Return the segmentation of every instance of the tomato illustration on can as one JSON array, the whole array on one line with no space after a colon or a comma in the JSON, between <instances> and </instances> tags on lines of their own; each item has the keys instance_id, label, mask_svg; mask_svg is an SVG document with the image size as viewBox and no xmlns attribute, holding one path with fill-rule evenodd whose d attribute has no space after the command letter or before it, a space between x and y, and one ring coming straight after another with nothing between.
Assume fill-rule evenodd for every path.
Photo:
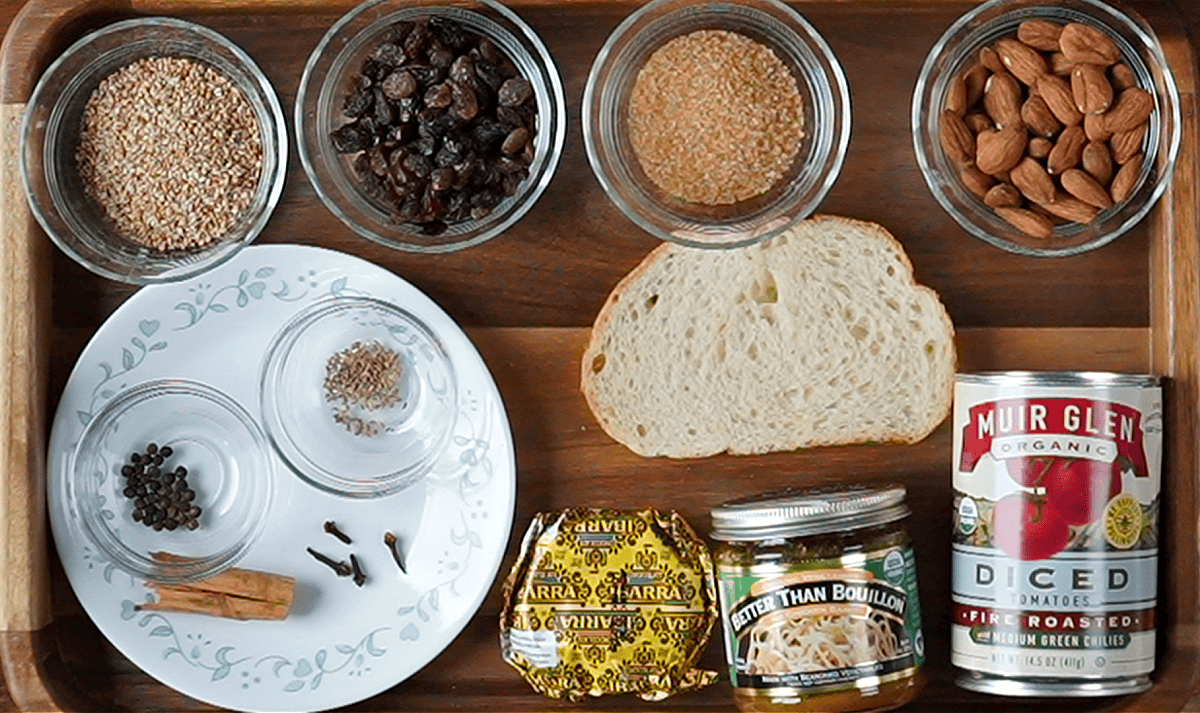
<instances>
[{"instance_id":1,"label":"tomato illustration on can","mask_svg":"<svg viewBox=\"0 0 1200 713\"><path fill-rule=\"evenodd\" d=\"M1163 413L1160 381L1154 376L1065 372L999 372L958 375L954 412L954 470L955 504L952 556L952 661L959 670L958 685L975 690L1010 695L1073 695L1080 681L1098 682L1099 696L1146 689L1154 663L1157 548Z\"/></svg>"}]
</instances>

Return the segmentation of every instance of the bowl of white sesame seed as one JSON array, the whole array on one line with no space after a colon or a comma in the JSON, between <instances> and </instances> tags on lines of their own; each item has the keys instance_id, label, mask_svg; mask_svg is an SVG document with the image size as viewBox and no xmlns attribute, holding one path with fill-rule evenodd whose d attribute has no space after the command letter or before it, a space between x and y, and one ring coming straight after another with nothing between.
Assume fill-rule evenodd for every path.
<instances>
[{"instance_id":1,"label":"bowl of white sesame seed","mask_svg":"<svg viewBox=\"0 0 1200 713\"><path fill-rule=\"evenodd\" d=\"M426 323L399 305L368 297L340 295L319 300L299 312L277 332L266 352L260 370L260 402L266 434L281 459L301 480L323 491L350 498L380 498L400 492L427 476L446 452L456 420L459 394L453 365L441 341Z\"/></svg>"},{"instance_id":2,"label":"bowl of white sesame seed","mask_svg":"<svg viewBox=\"0 0 1200 713\"><path fill-rule=\"evenodd\" d=\"M628 16L611 34L595 58L584 90L582 120L586 150L593 172L611 200L639 227L658 238L693 247L730 249L763 241L813 213L841 171L849 139L851 117L848 85L838 59L816 29L792 7L776 0L653 0Z\"/></svg>"},{"instance_id":3,"label":"bowl of white sesame seed","mask_svg":"<svg viewBox=\"0 0 1200 713\"><path fill-rule=\"evenodd\" d=\"M279 101L268 79L244 51L220 34L195 23L166 17L145 17L113 23L81 37L43 72L27 105L21 131L22 177L32 212L52 241L73 259L100 276L137 284L168 282L188 278L226 261L259 235L280 197L286 168L287 134Z\"/></svg>"}]
</instances>

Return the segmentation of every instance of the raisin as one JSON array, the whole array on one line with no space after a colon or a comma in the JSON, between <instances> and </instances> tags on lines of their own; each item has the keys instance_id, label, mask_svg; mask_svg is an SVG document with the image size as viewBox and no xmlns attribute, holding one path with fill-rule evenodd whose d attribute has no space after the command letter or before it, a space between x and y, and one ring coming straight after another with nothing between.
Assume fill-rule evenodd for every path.
<instances>
[{"instance_id":1,"label":"raisin","mask_svg":"<svg viewBox=\"0 0 1200 713\"><path fill-rule=\"evenodd\" d=\"M375 93L374 110L372 117L378 127L386 127L393 123L393 109L384 96L382 90L376 88Z\"/></svg>"},{"instance_id":2,"label":"raisin","mask_svg":"<svg viewBox=\"0 0 1200 713\"><path fill-rule=\"evenodd\" d=\"M509 129L505 125L490 118L484 117L475 124L471 134L475 141L482 147L486 148L496 143L504 140L509 135Z\"/></svg>"},{"instance_id":3,"label":"raisin","mask_svg":"<svg viewBox=\"0 0 1200 713\"><path fill-rule=\"evenodd\" d=\"M453 136L448 136L443 142L434 159L435 164L439 167L449 167L461 161L465 147L461 137Z\"/></svg>"},{"instance_id":4,"label":"raisin","mask_svg":"<svg viewBox=\"0 0 1200 713\"><path fill-rule=\"evenodd\" d=\"M386 43L379 46L371 55L371 59L383 66L389 69L402 65L406 59L406 50L397 45L389 43Z\"/></svg>"},{"instance_id":5,"label":"raisin","mask_svg":"<svg viewBox=\"0 0 1200 713\"><path fill-rule=\"evenodd\" d=\"M471 37L458 22L443 17L435 17L430 22L430 28L435 36L448 47L456 51L462 51L469 47L472 41Z\"/></svg>"},{"instance_id":6,"label":"raisin","mask_svg":"<svg viewBox=\"0 0 1200 713\"><path fill-rule=\"evenodd\" d=\"M390 26L384 33L382 37L385 43L402 45L403 41L414 27L414 23L409 21L398 21Z\"/></svg>"},{"instance_id":7,"label":"raisin","mask_svg":"<svg viewBox=\"0 0 1200 713\"><path fill-rule=\"evenodd\" d=\"M433 173L430 180L430 186L433 191L442 192L449 190L454 183L455 177L454 170L448 166L442 166Z\"/></svg>"},{"instance_id":8,"label":"raisin","mask_svg":"<svg viewBox=\"0 0 1200 713\"><path fill-rule=\"evenodd\" d=\"M372 109L372 105L374 100L373 94L368 91L360 90L347 95L343 105L343 112L347 117L356 118L362 116Z\"/></svg>"},{"instance_id":9,"label":"raisin","mask_svg":"<svg viewBox=\"0 0 1200 713\"><path fill-rule=\"evenodd\" d=\"M429 49L426 55L427 60L431 66L443 69L450 67L455 58L454 53L442 46L436 41L435 45Z\"/></svg>"},{"instance_id":10,"label":"raisin","mask_svg":"<svg viewBox=\"0 0 1200 713\"><path fill-rule=\"evenodd\" d=\"M476 76L474 63L469 55L460 55L452 64L449 71L450 78L459 83L473 82Z\"/></svg>"},{"instance_id":11,"label":"raisin","mask_svg":"<svg viewBox=\"0 0 1200 713\"><path fill-rule=\"evenodd\" d=\"M476 94L471 88L460 83L451 83L453 102L449 113L463 123L472 119L479 113L479 103Z\"/></svg>"},{"instance_id":12,"label":"raisin","mask_svg":"<svg viewBox=\"0 0 1200 713\"><path fill-rule=\"evenodd\" d=\"M505 154L515 154L521 151L529 141L529 133L527 129L522 126L512 130L504 140L501 149Z\"/></svg>"},{"instance_id":13,"label":"raisin","mask_svg":"<svg viewBox=\"0 0 1200 713\"><path fill-rule=\"evenodd\" d=\"M416 223L427 235L441 233L449 223L486 217L525 180L533 153L536 102L529 102L534 90L494 42L477 36L452 19L439 17L392 26L362 65L359 76L343 102L351 122L330 133L335 148L344 153L359 153L351 164L366 193L382 202L395 221Z\"/></svg>"},{"instance_id":14,"label":"raisin","mask_svg":"<svg viewBox=\"0 0 1200 713\"><path fill-rule=\"evenodd\" d=\"M384 96L391 100L396 101L411 96L416 92L418 85L416 80L408 71L396 70L389 74L383 81L381 86Z\"/></svg>"},{"instance_id":15,"label":"raisin","mask_svg":"<svg viewBox=\"0 0 1200 713\"><path fill-rule=\"evenodd\" d=\"M424 100L426 106L433 108L444 108L450 105L453 99L452 89L449 83L443 82L432 87L425 93Z\"/></svg>"},{"instance_id":16,"label":"raisin","mask_svg":"<svg viewBox=\"0 0 1200 713\"><path fill-rule=\"evenodd\" d=\"M498 91L498 101L501 106L507 106L514 107L522 104L532 96L532 87L528 80L520 77L506 79Z\"/></svg>"},{"instance_id":17,"label":"raisin","mask_svg":"<svg viewBox=\"0 0 1200 713\"><path fill-rule=\"evenodd\" d=\"M432 38L427 19L422 17L415 25L403 41L403 47L408 56L413 57L419 56L425 52Z\"/></svg>"}]
</instances>

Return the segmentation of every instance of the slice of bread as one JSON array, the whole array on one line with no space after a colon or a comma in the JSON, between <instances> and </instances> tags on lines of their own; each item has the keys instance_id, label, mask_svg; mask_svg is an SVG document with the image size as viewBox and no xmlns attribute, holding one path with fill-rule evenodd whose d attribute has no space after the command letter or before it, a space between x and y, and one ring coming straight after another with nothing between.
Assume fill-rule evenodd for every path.
<instances>
[{"instance_id":1,"label":"slice of bread","mask_svg":"<svg viewBox=\"0 0 1200 713\"><path fill-rule=\"evenodd\" d=\"M951 321L935 292L914 282L911 264L898 241L878 224L819 215L762 244L734 250L685 248L664 242L616 286L596 319L581 365L583 395L607 434L642 456L699 457L724 452L746 454L860 442L915 442L927 436L949 413L956 362Z\"/></svg>"}]
</instances>

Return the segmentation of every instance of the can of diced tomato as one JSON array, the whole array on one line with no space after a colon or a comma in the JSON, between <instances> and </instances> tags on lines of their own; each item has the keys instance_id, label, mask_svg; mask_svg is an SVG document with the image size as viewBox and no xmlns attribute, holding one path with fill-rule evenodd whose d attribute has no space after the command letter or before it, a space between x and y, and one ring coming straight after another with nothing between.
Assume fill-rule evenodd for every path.
<instances>
[{"instance_id":1,"label":"can of diced tomato","mask_svg":"<svg viewBox=\"0 0 1200 713\"><path fill-rule=\"evenodd\" d=\"M1017 696L1106 696L1132 693L1148 689L1155 662L1156 591L1163 419L1161 380L1156 376L1084 372L992 372L957 375L953 416L953 467L954 501L951 587L951 657L960 687L988 693Z\"/></svg>"}]
</instances>

